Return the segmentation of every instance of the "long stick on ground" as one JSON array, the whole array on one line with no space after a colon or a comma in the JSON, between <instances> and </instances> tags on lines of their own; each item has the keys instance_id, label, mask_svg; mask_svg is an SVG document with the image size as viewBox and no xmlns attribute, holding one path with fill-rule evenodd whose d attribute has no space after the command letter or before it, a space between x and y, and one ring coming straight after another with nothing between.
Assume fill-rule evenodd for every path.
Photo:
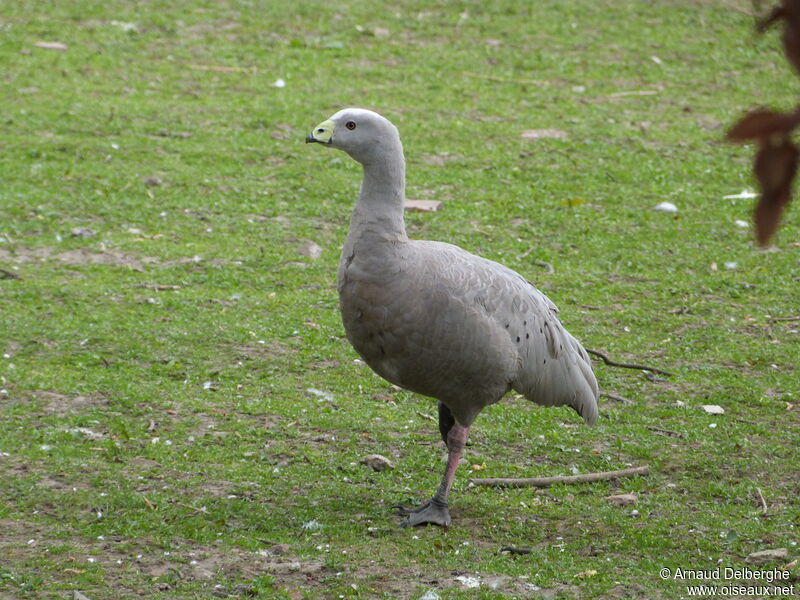
<instances>
[{"instance_id":1,"label":"long stick on ground","mask_svg":"<svg viewBox=\"0 0 800 600\"><path fill-rule=\"evenodd\" d=\"M616 367L633 369L649 371L653 373L661 374L667 376L671 376L675 374L667 371L652 367L641 365L626 363L622 363L612 360L604 353L593 349L585 348L586 352L596 356L603 360L604 363L610 366Z\"/></svg>"},{"instance_id":2,"label":"long stick on ground","mask_svg":"<svg viewBox=\"0 0 800 600\"><path fill-rule=\"evenodd\" d=\"M16 273L13 272L2 268L0 268L0 279L21 279L21 276Z\"/></svg>"},{"instance_id":3,"label":"long stick on ground","mask_svg":"<svg viewBox=\"0 0 800 600\"><path fill-rule=\"evenodd\" d=\"M552 485L559 484L589 483L638 475L649 475L649 466L631 468L606 472L600 472L569 476L540 477L516 479L512 478L500 478L470 479L471 483L478 486L511 487L548 487Z\"/></svg>"}]
</instances>

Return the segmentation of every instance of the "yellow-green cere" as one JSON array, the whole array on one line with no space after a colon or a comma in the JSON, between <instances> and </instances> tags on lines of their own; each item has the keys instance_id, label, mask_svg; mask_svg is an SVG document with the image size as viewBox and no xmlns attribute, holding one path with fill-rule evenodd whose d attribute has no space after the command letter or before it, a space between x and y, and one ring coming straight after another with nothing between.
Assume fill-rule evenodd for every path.
<instances>
[{"instance_id":1,"label":"yellow-green cere","mask_svg":"<svg viewBox=\"0 0 800 600\"><path fill-rule=\"evenodd\" d=\"M329 143L334 132L335 124L330 118L315 127L311 135L316 141L324 143Z\"/></svg>"}]
</instances>

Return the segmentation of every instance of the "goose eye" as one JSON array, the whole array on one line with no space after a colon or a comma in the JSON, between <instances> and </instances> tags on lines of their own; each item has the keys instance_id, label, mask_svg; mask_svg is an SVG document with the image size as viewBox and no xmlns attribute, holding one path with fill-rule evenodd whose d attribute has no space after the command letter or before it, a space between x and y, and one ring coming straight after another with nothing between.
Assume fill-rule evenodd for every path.
<instances>
[{"instance_id":1,"label":"goose eye","mask_svg":"<svg viewBox=\"0 0 800 600\"><path fill-rule=\"evenodd\" d=\"M345 123L345 127L349 130L354 130L356 127L356 123L352 121L348 121Z\"/></svg>"}]
</instances>

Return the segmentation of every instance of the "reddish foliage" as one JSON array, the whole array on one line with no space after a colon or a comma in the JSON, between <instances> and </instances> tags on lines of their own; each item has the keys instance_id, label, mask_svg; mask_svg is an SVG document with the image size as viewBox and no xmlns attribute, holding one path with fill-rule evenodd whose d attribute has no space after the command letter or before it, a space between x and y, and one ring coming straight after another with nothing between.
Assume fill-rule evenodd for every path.
<instances>
[{"instance_id":1,"label":"reddish foliage","mask_svg":"<svg viewBox=\"0 0 800 600\"><path fill-rule=\"evenodd\" d=\"M784 49L787 58L794 67L797 72L800 72L800 16L797 16L795 19L786 21L783 36Z\"/></svg>"},{"instance_id":2,"label":"reddish foliage","mask_svg":"<svg viewBox=\"0 0 800 600\"><path fill-rule=\"evenodd\" d=\"M792 113L784 113L765 108L757 108L748 113L727 132L727 140L734 142L747 142L757 140L764 140L775 135L788 136L791 132L800 122L800 108Z\"/></svg>"},{"instance_id":3,"label":"reddish foliage","mask_svg":"<svg viewBox=\"0 0 800 600\"><path fill-rule=\"evenodd\" d=\"M759 32L763 32L771 26L779 21L783 21L784 28L783 35L784 49L787 58L797 71L800 72L800 0L782 0L780 5L776 7L764 18L758 22L756 27Z\"/></svg>"},{"instance_id":4,"label":"reddish foliage","mask_svg":"<svg viewBox=\"0 0 800 600\"><path fill-rule=\"evenodd\" d=\"M760 145L754 161L753 172L761 189L761 195L753 214L758 243L763 246L767 244L779 225L782 213L791 200L792 185L800 158L800 152L791 139L791 135L800 123L800 104L794 111L785 113L765 108L752 110L731 127L726 137L731 142L755 142ZM783 44L786 57L796 71L800 74L800 0L780 0L780 4L756 24L756 29L762 33L775 24L781 22L783 26Z\"/></svg>"},{"instance_id":5,"label":"reddish foliage","mask_svg":"<svg viewBox=\"0 0 800 600\"><path fill-rule=\"evenodd\" d=\"M787 138L783 138L776 143L768 143L762 144L756 156L754 166L754 173L759 183L762 193L754 211L754 218L758 243L764 247L776 230L778 226L782 212L791 199L791 192L792 182L797 171L799 152L794 143Z\"/></svg>"}]
</instances>

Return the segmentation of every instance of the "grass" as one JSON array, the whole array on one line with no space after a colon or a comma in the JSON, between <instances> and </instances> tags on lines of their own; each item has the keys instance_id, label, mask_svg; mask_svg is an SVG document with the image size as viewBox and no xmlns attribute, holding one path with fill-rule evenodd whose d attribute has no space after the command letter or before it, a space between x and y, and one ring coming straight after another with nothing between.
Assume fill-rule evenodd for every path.
<instances>
[{"instance_id":1,"label":"grass","mask_svg":"<svg viewBox=\"0 0 800 600\"><path fill-rule=\"evenodd\" d=\"M797 466L800 344L797 317L800 226L791 211L772 252L759 252L736 219L749 220L750 200L722 198L752 188L749 149L722 144L724 128L753 105L792 106L800 90L772 35L754 37L747 2L395 2L15 2L0 17L0 124L0 266L20 277L0 279L0 583L1 598L65 598L75 589L90 598L419 598L434 589L440 598L675 598L687 596L685 582L659 578L659 569L741 567L750 552L785 546L791 559L797 558L800 483ZM347 157L302 144L310 128L347 104L374 107L399 125L408 157L408 197L443 199L444 211L406 216L413 236L453 242L526 274L560 306L564 323L587 345L624 360L649 363L677 373L666 381L597 364L601 386L634 402L603 401L598 427L583 427L569 410L542 409L512 396L480 415L452 497L453 527L402 530L391 506L422 501L439 483L441 453L430 400L394 389L361 366L344 338L337 308L335 269L361 173ZM653 475L611 483L507 491L466 487L469 476L537 476L614 469L649 463ZM357 461L375 451L393 459L397 468L374 474ZM565 130L568 139L524 140L522 130ZM604 497L621 491L639 494L636 507L614 507ZM298 253L308 240L324 248L316 261ZM652 210L662 200L678 205L676 216ZM521 557L498 552L506 545L532 549ZM706 415L703 404L721 404L725 415ZM468 590L463 577L481 577L482 587ZM66 51L36 47L42 41L64 43Z\"/></svg>"}]
</instances>

